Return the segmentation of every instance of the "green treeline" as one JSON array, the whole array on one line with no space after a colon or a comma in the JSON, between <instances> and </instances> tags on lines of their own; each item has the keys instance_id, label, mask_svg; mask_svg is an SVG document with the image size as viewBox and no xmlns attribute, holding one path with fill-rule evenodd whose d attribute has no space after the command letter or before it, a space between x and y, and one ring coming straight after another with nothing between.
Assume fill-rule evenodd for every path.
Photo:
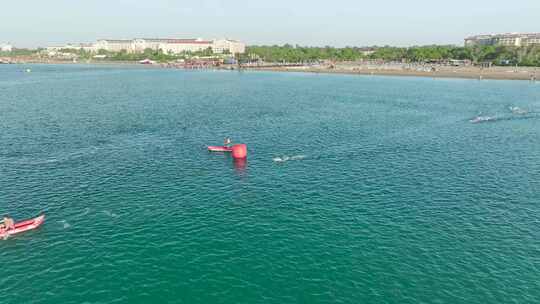
<instances>
[{"instance_id":1,"label":"green treeline","mask_svg":"<svg viewBox=\"0 0 540 304\"><path fill-rule=\"evenodd\" d=\"M540 66L540 45L523 47L487 46L466 47L430 45L404 48L387 46L383 47L360 48L350 47L341 48L327 47L308 47L294 46L286 44L282 46L248 46L246 54L247 58L263 60L269 62L311 62L319 60L351 61L363 59L394 61L417 62L456 60L469 60L475 63L489 62L498 65Z\"/></svg>"},{"instance_id":2,"label":"green treeline","mask_svg":"<svg viewBox=\"0 0 540 304\"><path fill-rule=\"evenodd\" d=\"M34 50L30 49L21 49L15 48L10 52L8 52L0 51L0 57L7 57L26 56L31 56L35 54L41 50L41 49Z\"/></svg>"},{"instance_id":3,"label":"green treeline","mask_svg":"<svg viewBox=\"0 0 540 304\"><path fill-rule=\"evenodd\" d=\"M104 50L99 50L98 53L100 55L106 55L108 60L127 61L138 61L148 59L161 62L162 61L169 61L177 59L178 57L165 54L162 50L145 49L144 52L140 53L128 52L124 50L117 52L108 52Z\"/></svg>"},{"instance_id":4,"label":"green treeline","mask_svg":"<svg viewBox=\"0 0 540 304\"><path fill-rule=\"evenodd\" d=\"M104 55L106 60L119 61L138 61L148 59L159 62L164 62L173 61L179 59L188 59L196 56L201 57L213 55L212 49L208 49L196 52L188 52L180 54L167 54L161 50L155 50L149 48L140 53L130 52L125 50L114 52L107 51L102 49L95 53L82 50L70 49L61 49L60 53L76 55L78 59L93 59L95 55Z\"/></svg>"},{"instance_id":5,"label":"green treeline","mask_svg":"<svg viewBox=\"0 0 540 304\"><path fill-rule=\"evenodd\" d=\"M260 59L269 62L309 62L321 60L327 60L350 61L357 60L362 58L362 51L358 48L348 47L344 48L324 47L303 47L286 44L282 46L248 46L246 49L246 53L244 56Z\"/></svg>"},{"instance_id":6,"label":"green treeline","mask_svg":"<svg viewBox=\"0 0 540 304\"><path fill-rule=\"evenodd\" d=\"M281 46L248 46L245 54L237 56L241 62L262 60L268 62L306 63L324 60L339 61L375 60L407 62L426 62L454 60L469 60L474 63L490 63L497 65L540 66L540 45L521 47L487 46L464 47L439 45L407 47L369 47L365 48L351 47L338 48L332 47L305 47L286 44ZM109 52L101 50L96 54L105 55L106 60L123 61L136 61L148 59L160 62L173 61L179 59L187 59L197 56L202 57L214 55L210 48L204 51L172 55L165 54L162 50L147 49L140 53L133 53L125 51L117 52ZM14 49L13 52L0 52L0 56L10 57L40 55L42 50ZM70 53L79 59L93 59L96 53L71 49L64 49L59 51L64 54Z\"/></svg>"}]
</instances>

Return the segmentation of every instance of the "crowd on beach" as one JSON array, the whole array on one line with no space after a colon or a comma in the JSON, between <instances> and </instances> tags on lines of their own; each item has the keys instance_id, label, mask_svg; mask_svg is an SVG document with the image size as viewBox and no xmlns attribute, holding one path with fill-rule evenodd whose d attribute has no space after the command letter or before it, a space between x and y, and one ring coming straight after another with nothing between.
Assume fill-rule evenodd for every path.
<instances>
[{"instance_id":1,"label":"crowd on beach","mask_svg":"<svg viewBox=\"0 0 540 304\"><path fill-rule=\"evenodd\" d=\"M242 66L247 69L254 69L278 71L303 72L326 73L358 74L373 75L419 76L434 77L442 77L484 79L500 79L537 81L540 74L540 68L534 67L492 66L487 66L467 64L454 64L446 62L440 63L410 63L390 61L359 61L355 62L327 62L312 64L284 64L280 65L272 64L255 64Z\"/></svg>"}]
</instances>

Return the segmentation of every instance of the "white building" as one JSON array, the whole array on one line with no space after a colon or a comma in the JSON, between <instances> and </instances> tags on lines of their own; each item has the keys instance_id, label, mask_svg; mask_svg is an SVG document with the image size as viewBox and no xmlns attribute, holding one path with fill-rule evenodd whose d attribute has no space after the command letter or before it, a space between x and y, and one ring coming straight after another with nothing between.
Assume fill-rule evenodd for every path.
<instances>
[{"instance_id":1,"label":"white building","mask_svg":"<svg viewBox=\"0 0 540 304\"><path fill-rule=\"evenodd\" d=\"M11 52L13 50L13 46L7 43L5 44L0 44L0 51L5 52Z\"/></svg>"},{"instance_id":2,"label":"white building","mask_svg":"<svg viewBox=\"0 0 540 304\"><path fill-rule=\"evenodd\" d=\"M94 52L96 51L95 46L95 44L91 43L82 43L80 44L79 45L80 49L89 52Z\"/></svg>"},{"instance_id":3,"label":"white building","mask_svg":"<svg viewBox=\"0 0 540 304\"><path fill-rule=\"evenodd\" d=\"M178 54L192 52L197 52L206 50L212 48L212 41L209 41L200 38L196 39L171 39L159 44L159 49L161 49L164 53L169 54Z\"/></svg>"},{"instance_id":4,"label":"white building","mask_svg":"<svg viewBox=\"0 0 540 304\"><path fill-rule=\"evenodd\" d=\"M246 48L245 44L238 41L225 39L222 39L218 40L214 40L212 43L212 48L213 52L217 54L221 54L227 52L231 54L241 54L245 53L245 48Z\"/></svg>"},{"instance_id":5,"label":"white building","mask_svg":"<svg viewBox=\"0 0 540 304\"><path fill-rule=\"evenodd\" d=\"M232 54L240 53L244 53L246 48L245 44L238 41L225 39L213 40L205 40L200 38L194 39L180 39L174 38L170 39L162 38L138 38L130 40L112 40L108 39L98 40L93 46L93 51L97 52L101 49L108 51L115 52L123 50L127 52L142 53L145 49L160 50L167 54L178 54L190 52L197 52L212 49L213 52L217 54L228 52Z\"/></svg>"},{"instance_id":6,"label":"white building","mask_svg":"<svg viewBox=\"0 0 540 304\"><path fill-rule=\"evenodd\" d=\"M527 39L526 44L529 45L540 45L540 33L532 35L530 35Z\"/></svg>"},{"instance_id":7,"label":"white building","mask_svg":"<svg viewBox=\"0 0 540 304\"><path fill-rule=\"evenodd\" d=\"M104 50L113 52L117 52L124 51L131 52L133 47L132 44L133 44L133 40L122 40L106 39L102 39L97 41L94 45L94 51Z\"/></svg>"},{"instance_id":8,"label":"white building","mask_svg":"<svg viewBox=\"0 0 540 304\"><path fill-rule=\"evenodd\" d=\"M144 50L149 49L156 51L159 49L159 45L167 40L167 39L145 38L137 38L132 41L131 50L131 51L136 52L144 52Z\"/></svg>"},{"instance_id":9,"label":"white building","mask_svg":"<svg viewBox=\"0 0 540 304\"><path fill-rule=\"evenodd\" d=\"M241 42L227 39L205 40L200 38L194 39L179 39L175 38L171 39L163 38L137 38L135 39L124 39L120 40L116 39L102 39L92 44L67 44L65 45L46 47L47 52L57 52L68 49L75 50L83 50L96 53L100 50L104 50L110 52L116 52L125 51L129 53L141 53L148 49L156 51L161 50L167 54L177 54L198 52L211 49L213 53L218 54L229 53L231 54L244 53L246 48L245 44Z\"/></svg>"},{"instance_id":10,"label":"white building","mask_svg":"<svg viewBox=\"0 0 540 304\"><path fill-rule=\"evenodd\" d=\"M90 43L82 43L78 44L69 44L58 46L50 46L45 49L49 52L57 52L63 50L83 50L89 52L94 52L95 50L94 44Z\"/></svg>"},{"instance_id":11,"label":"white building","mask_svg":"<svg viewBox=\"0 0 540 304\"><path fill-rule=\"evenodd\" d=\"M167 54L177 54L187 52L193 52L202 51L211 47L213 42L209 41L206 41L200 38L196 39L177 39L155 38L137 38L132 41L131 51L138 53L143 52L147 49L155 50L161 50Z\"/></svg>"},{"instance_id":12,"label":"white building","mask_svg":"<svg viewBox=\"0 0 540 304\"><path fill-rule=\"evenodd\" d=\"M535 45L540 44L540 33L521 34L519 33L510 33L508 34L500 34L484 35L480 35L469 37L465 39L465 46L474 46L481 45L479 46L492 45L512 46L519 47L524 46Z\"/></svg>"},{"instance_id":13,"label":"white building","mask_svg":"<svg viewBox=\"0 0 540 304\"><path fill-rule=\"evenodd\" d=\"M162 49L165 54L179 54L187 52L196 52L211 49L214 54L222 54L227 52L233 54L244 53L246 48L245 44L238 41L225 39L213 40L204 40L199 38L197 39L169 39L159 44L158 49Z\"/></svg>"}]
</instances>

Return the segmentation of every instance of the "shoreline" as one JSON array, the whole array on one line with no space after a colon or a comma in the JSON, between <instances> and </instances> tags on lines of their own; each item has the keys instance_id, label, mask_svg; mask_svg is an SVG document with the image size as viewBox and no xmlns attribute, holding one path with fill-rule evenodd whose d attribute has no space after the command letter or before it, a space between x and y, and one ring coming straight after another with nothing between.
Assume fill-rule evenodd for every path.
<instances>
[{"instance_id":1,"label":"shoreline","mask_svg":"<svg viewBox=\"0 0 540 304\"><path fill-rule=\"evenodd\" d=\"M483 80L515 80L536 82L540 81L540 71L536 71L531 68L519 68L513 71L507 67L495 67L483 69L477 68L464 68L460 67L449 69L441 69L434 71L425 71L394 69L351 69L335 68L335 69L304 67L251 67L243 70L283 72L325 74L359 75L368 76L386 76L409 77L442 78L472 79Z\"/></svg>"},{"instance_id":2,"label":"shoreline","mask_svg":"<svg viewBox=\"0 0 540 304\"><path fill-rule=\"evenodd\" d=\"M516 80L536 82L540 82L540 68L536 67L501 67L499 66L487 68L471 67L461 67L439 66L433 69L424 67L406 68L400 65L338 65L334 68L330 68L322 66L315 67L311 66L266 67L262 66L244 66L240 69L235 65L227 65L216 67L210 67L198 70L202 70L255 71L280 72L326 74L358 75L371 76L421 77L430 78L446 78L488 80ZM25 62L13 62L11 65L38 64L83 65L125 66L147 68L176 69L173 67L162 66L164 64L146 65L137 62L115 61L70 62L62 61L27 61Z\"/></svg>"}]
</instances>

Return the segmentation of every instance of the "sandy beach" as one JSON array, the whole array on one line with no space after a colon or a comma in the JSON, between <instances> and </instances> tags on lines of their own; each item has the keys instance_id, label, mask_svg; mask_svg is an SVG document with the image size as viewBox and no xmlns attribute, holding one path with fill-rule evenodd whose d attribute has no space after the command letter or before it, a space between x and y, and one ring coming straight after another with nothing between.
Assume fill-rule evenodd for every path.
<instances>
[{"instance_id":1,"label":"sandy beach","mask_svg":"<svg viewBox=\"0 0 540 304\"><path fill-rule=\"evenodd\" d=\"M320 66L314 67L305 66L295 67L250 67L247 69L287 72L333 73L338 74L378 75L395 76L412 76L419 77L452 78L485 79L538 81L540 77L540 69L533 67L497 67L483 68L470 66L466 67L440 66L431 67L425 66L416 66L412 67L407 65L391 64L369 65L338 65L333 68Z\"/></svg>"}]
</instances>

